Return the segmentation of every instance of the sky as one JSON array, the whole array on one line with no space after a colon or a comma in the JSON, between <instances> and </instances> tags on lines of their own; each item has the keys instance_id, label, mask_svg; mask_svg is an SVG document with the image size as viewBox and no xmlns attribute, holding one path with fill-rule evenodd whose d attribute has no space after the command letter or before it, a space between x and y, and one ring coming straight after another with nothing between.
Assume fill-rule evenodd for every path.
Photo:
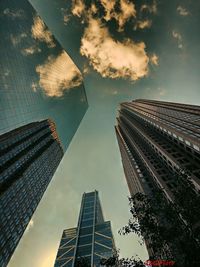
<instances>
[{"instance_id":1,"label":"sky","mask_svg":"<svg viewBox=\"0 0 200 267\"><path fill-rule=\"evenodd\" d=\"M53 266L59 243L63 230L70 227L75 227L77 223L82 193L91 191L95 189L99 191L103 210L106 220L111 220L116 244L121 250L121 255L126 257L137 254L144 260L148 257L145 248L139 244L135 236L122 237L116 232L128 222L129 214L127 197L129 193L123 172L120 155L114 129L119 103L139 98L162 100L200 105L200 97L200 62L199 57L200 39L200 5L199 1L155 0L149 1L137 0L131 1L125 0L111 1L101 0L97 1L71 0L30 0L31 3L60 44L67 52L83 75L83 80L86 91L89 107L66 153L34 215L10 262L9 267L49 267ZM55 102L60 96L54 96Z\"/></svg>"}]
</instances>

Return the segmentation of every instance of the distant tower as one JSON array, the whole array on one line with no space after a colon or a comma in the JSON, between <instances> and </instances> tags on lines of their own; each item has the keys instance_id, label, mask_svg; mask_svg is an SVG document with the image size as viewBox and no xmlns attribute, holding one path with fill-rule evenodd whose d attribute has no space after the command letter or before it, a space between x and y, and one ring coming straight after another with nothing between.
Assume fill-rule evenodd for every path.
<instances>
[{"instance_id":1,"label":"distant tower","mask_svg":"<svg viewBox=\"0 0 200 267\"><path fill-rule=\"evenodd\" d=\"M63 151L56 130L54 122L49 119L38 122L31 123L4 134L0 136L0 220L0 266L2 267L7 266L8 262L12 255L32 216L63 156Z\"/></svg>"},{"instance_id":2,"label":"distant tower","mask_svg":"<svg viewBox=\"0 0 200 267\"><path fill-rule=\"evenodd\" d=\"M113 249L115 248L114 241L111 229L111 225L110 221L104 221L100 202L98 192L94 191L95 192L85 193L83 194L78 223L77 228L73 228L64 230L60 244L55 263L54 267L59 267L63 266L68 267L72 267L76 266L77 261L81 258L86 260L90 267L96 266L96 267L101 265L99 263L101 258L110 258L113 254Z\"/></svg>"}]
</instances>

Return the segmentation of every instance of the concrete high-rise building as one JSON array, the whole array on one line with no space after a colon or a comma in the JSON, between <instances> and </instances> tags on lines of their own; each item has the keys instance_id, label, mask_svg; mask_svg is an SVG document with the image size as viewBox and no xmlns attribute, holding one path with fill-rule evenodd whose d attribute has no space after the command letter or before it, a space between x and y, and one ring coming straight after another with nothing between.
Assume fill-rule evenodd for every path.
<instances>
[{"instance_id":1,"label":"concrete high-rise building","mask_svg":"<svg viewBox=\"0 0 200 267\"><path fill-rule=\"evenodd\" d=\"M174 175L177 173L188 173L197 190L200 190L200 107L198 106L159 101L145 100L137 100L120 104L119 116L117 119L116 133L121 153L124 170L128 185L131 195L140 192L148 193L151 191L152 183L162 189L168 199L173 201L173 191L176 185Z\"/></svg>"},{"instance_id":2,"label":"concrete high-rise building","mask_svg":"<svg viewBox=\"0 0 200 267\"><path fill-rule=\"evenodd\" d=\"M117 120L116 132L122 159L125 175L131 196L139 192L143 193L149 197L153 197L154 188L161 189L168 201L175 202L175 193L177 186L177 177L182 174L186 174L190 176L197 192L200 188L200 107L198 106L159 101L145 100L134 100L136 101L121 103L119 113ZM154 256L154 252L149 244L152 242L149 240L145 240L149 254L149 256ZM194 227L199 227L197 223Z\"/></svg>"},{"instance_id":3,"label":"concrete high-rise building","mask_svg":"<svg viewBox=\"0 0 200 267\"><path fill-rule=\"evenodd\" d=\"M63 266L68 267L75 267L79 260L82 259L86 262L87 265L92 267L96 266L100 266L100 258L110 258L113 254L113 250L115 247L114 241L111 229L111 225L110 221L104 221L104 219L98 194L97 190L93 192L83 194L82 200L77 227L64 230L58 251L54 267L59 267Z\"/></svg>"},{"instance_id":4,"label":"concrete high-rise building","mask_svg":"<svg viewBox=\"0 0 200 267\"><path fill-rule=\"evenodd\" d=\"M7 266L8 262L12 255L30 220L47 187L63 156L63 150L57 134L54 122L51 119L30 123L0 136L0 266L2 267Z\"/></svg>"}]
</instances>

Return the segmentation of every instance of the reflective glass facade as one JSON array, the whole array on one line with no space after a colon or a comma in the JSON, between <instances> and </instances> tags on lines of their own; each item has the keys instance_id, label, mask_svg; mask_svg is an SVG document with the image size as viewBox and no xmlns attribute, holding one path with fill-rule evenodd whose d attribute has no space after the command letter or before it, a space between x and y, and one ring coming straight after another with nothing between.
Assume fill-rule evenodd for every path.
<instances>
[{"instance_id":1,"label":"reflective glass facade","mask_svg":"<svg viewBox=\"0 0 200 267\"><path fill-rule=\"evenodd\" d=\"M76 265L77 259L84 258L88 263L90 267L96 266L100 266L99 262L101 258L109 258L112 254L115 247L112 233L111 228L111 223L108 221L104 221L100 202L97 191L93 192L83 194L77 229L75 228L64 230L60 244L55 263L54 267L71 267Z\"/></svg>"},{"instance_id":2,"label":"reflective glass facade","mask_svg":"<svg viewBox=\"0 0 200 267\"><path fill-rule=\"evenodd\" d=\"M61 46L51 33L30 3L26 0L9 0L5 1L0 1L0 25L4 25L0 29L0 122L0 135L30 122L51 118L55 121L60 139L61 139L64 150L66 150L84 115L88 106L81 73Z\"/></svg>"},{"instance_id":3,"label":"reflective glass facade","mask_svg":"<svg viewBox=\"0 0 200 267\"><path fill-rule=\"evenodd\" d=\"M26 125L4 134L0 136L0 220L0 266L2 267L6 266L27 226L53 175L63 156L63 151L56 130L54 122L51 119L38 122L34 122Z\"/></svg>"}]
</instances>

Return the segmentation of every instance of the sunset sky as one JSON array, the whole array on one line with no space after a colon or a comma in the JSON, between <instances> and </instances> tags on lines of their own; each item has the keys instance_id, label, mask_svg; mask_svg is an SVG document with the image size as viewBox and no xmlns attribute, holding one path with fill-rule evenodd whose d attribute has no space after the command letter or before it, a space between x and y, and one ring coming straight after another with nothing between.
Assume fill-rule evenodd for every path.
<instances>
[{"instance_id":1,"label":"sunset sky","mask_svg":"<svg viewBox=\"0 0 200 267\"><path fill-rule=\"evenodd\" d=\"M92 1L76 0L30 0L30 2L47 25L51 33L74 62L82 74L88 101L89 107L57 171L34 215L8 267L49 267L53 266L61 236L63 230L70 227L76 227L82 193L97 189L100 193L100 197L105 218L111 220L116 244L121 250L121 255L126 257L137 254L144 260L148 257L145 248L139 244L135 236L122 237L118 235L117 230L128 222L129 215L127 198L128 190L124 175L119 151L114 130L119 102L141 98L154 99L194 104L200 104L200 62L199 57L200 39L200 5L199 1L185 0L155 0L149 1L129 0L96 0ZM74 65L67 64L65 58L66 54L62 51L56 59L49 57L47 62L37 69L41 84L47 95L54 101L58 101L62 94L61 86L55 90L42 82L46 64L55 64L59 66L66 63L69 70L65 86L80 86L80 77ZM34 23L38 28L34 35L34 28L32 33L37 40L41 24L39 20ZM51 35L47 32L44 38L47 45L51 46ZM11 10L6 11L8 16L13 14ZM63 77L61 72L60 81Z\"/></svg>"}]
</instances>

